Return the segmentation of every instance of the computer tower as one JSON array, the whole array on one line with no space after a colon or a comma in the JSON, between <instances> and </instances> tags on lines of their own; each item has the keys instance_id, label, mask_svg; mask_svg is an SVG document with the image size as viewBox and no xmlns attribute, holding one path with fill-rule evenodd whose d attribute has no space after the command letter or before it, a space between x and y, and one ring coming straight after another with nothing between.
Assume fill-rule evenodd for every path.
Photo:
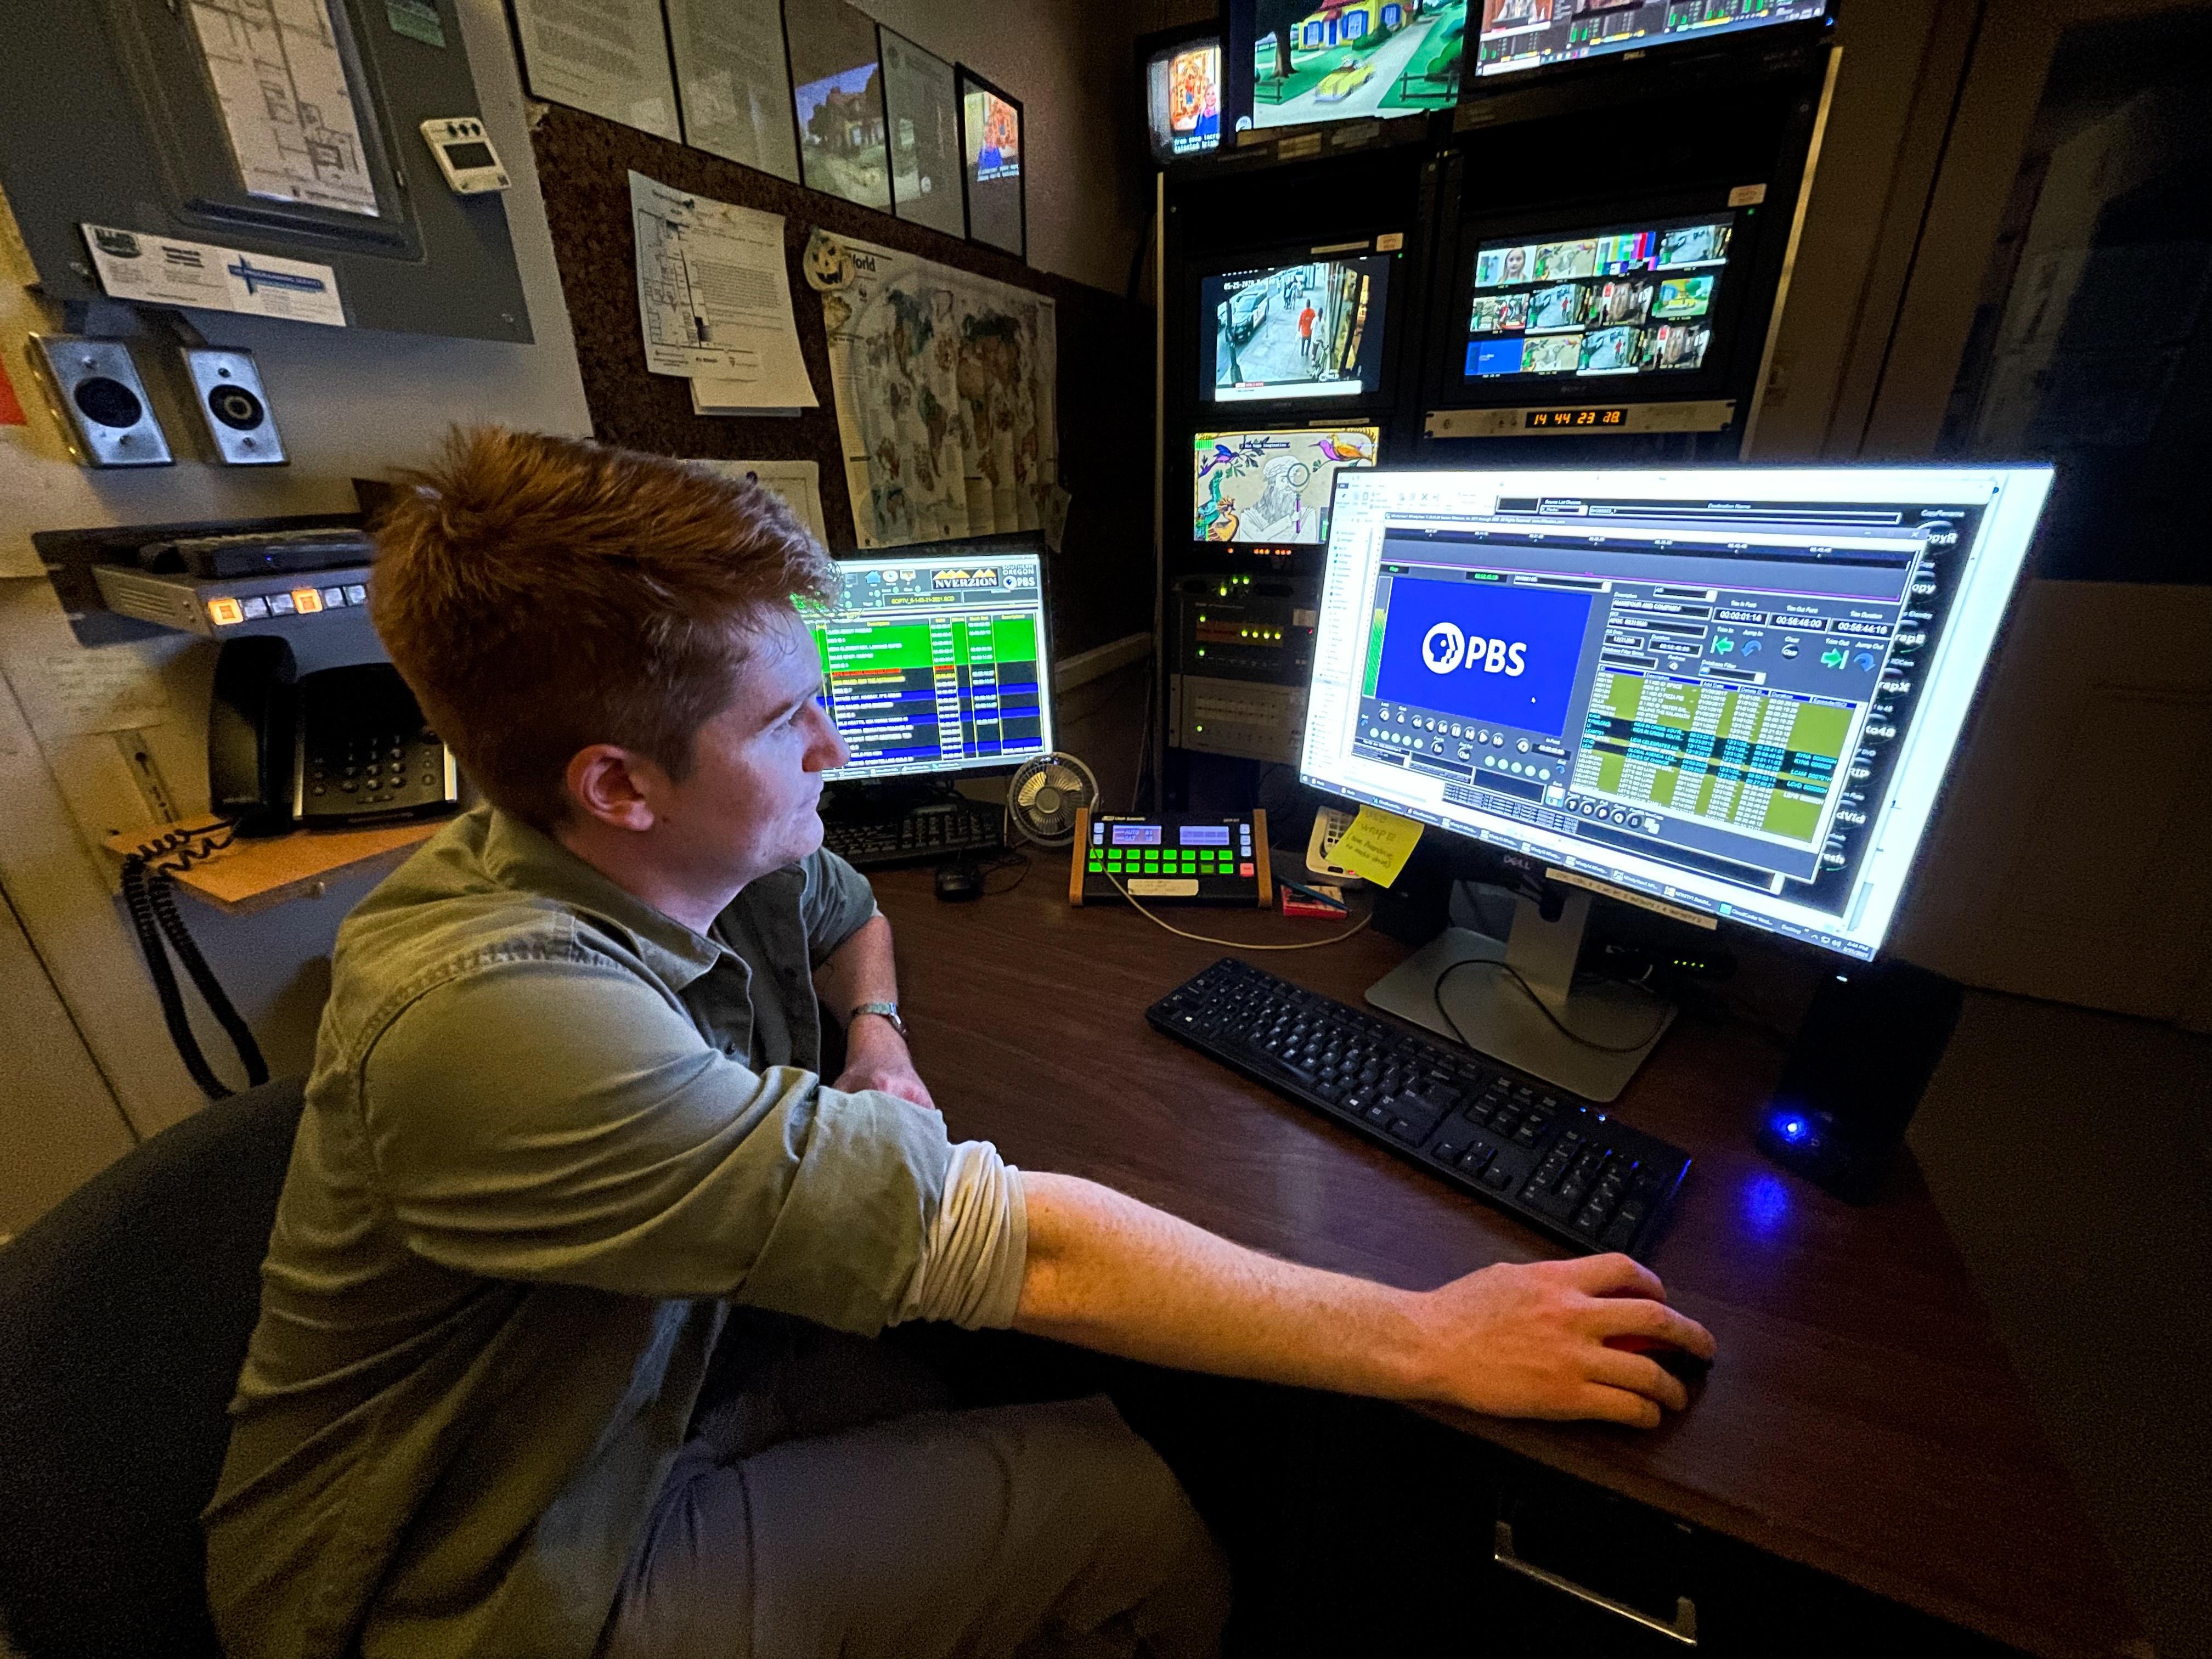
<instances>
[{"instance_id":1,"label":"computer tower","mask_svg":"<svg viewBox=\"0 0 2212 1659\"><path fill-rule=\"evenodd\" d=\"M1767 1157L1847 1201L1865 1204L1875 1195L1955 1027L1964 1000L1961 987L1944 976L1900 961L1886 959L1837 971L1823 981L1804 1020L1756 1137Z\"/></svg>"}]
</instances>

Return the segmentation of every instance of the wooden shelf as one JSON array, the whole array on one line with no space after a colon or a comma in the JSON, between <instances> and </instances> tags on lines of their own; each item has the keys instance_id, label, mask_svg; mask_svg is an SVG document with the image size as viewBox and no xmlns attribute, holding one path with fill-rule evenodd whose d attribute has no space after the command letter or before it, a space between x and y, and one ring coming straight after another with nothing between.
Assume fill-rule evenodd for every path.
<instances>
[{"instance_id":1,"label":"wooden shelf","mask_svg":"<svg viewBox=\"0 0 2212 1659\"><path fill-rule=\"evenodd\" d=\"M298 897L319 895L331 881L389 872L450 820L440 818L379 828L337 830L296 830L281 836L236 841L171 877L177 888L216 909L234 915L256 913ZM105 845L121 856L186 826L158 823L107 837ZM213 829L213 821L200 821L190 828Z\"/></svg>"}]
</instances>

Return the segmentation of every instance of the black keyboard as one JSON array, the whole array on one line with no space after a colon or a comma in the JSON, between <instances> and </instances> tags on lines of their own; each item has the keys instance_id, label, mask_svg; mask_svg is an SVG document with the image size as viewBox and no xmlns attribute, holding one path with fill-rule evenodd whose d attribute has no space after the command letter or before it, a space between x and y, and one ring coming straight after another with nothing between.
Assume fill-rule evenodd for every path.
<instances>
[{"instance_id":1,"label":"black keyboard","mask_svg":"<svg viewBox=\"0 0 2212 1659\"><path fill-rule=\"evenodd\" d=\"M927 804L896 817L875 820L824 820L824 845L860 869L939 860L965 854L995 851L1004 846L1002 807L960 799Z\"/></svg>"},{"instance_id":2,"label":"black keyboard","mask_svg":"<svg viewBox=\"0 0 2212 1659\"><path fill-rule=\"evenodd\" d=\"M1656 1239L1692 1160L1680 1149L1610 1119L1589 1102L1492 1063L1463 1047L1437 1041L1225 957L1164 997L1146 1012L1152 1025L1397 1153L1436 1176L1493 1205L1577 1249L1641 1254Z\"/></svg>"}]
</instances>

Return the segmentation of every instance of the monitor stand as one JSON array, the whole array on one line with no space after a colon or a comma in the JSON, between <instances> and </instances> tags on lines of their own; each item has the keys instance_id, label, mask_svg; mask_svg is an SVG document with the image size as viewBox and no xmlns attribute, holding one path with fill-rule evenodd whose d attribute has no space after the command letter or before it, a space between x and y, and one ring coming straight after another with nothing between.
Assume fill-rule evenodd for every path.
<instances>
[{"instance_id":1,"label":"monitor stand","mask_svg":"<svg viewBox=\"0 0 2212 1659\"><path fill-rule=\"evenodd\" d=\"M1593 894L1568 888L1558 920L1546 921L1537 902L1518 896L1509 941L1453 926L1366 991L1367 1000L1392 1013L1584 1097L1601 1103L1614 1100L1674 1020L1674 1005L1634 986L1600 981L1575 985L1574 974ZM1517 971L1559 1022L1588 1042L1576 1042L1554 1025L1521 983L1500 969L1471 966L1451 972L1457 963L1504 963Z\"/></svg>"}]
</instances>

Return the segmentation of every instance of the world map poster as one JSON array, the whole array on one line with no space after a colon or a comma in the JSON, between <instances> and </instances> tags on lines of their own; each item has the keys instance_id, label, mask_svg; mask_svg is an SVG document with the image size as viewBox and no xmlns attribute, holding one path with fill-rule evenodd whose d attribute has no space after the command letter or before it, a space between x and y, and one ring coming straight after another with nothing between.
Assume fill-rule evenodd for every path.
<instances>
[{"instance_id":1,"label":"world map poster","mask_svg":"<svg viewBox=\"0 0 2212 1659\"><path fill-rule=\"evenodd\" d=\"M808 280L822 290L834 396L859 546L870 549L1042 528L1058 471L1055 410L1056 325L1052 299L865 241L818 238L808 255Z\"/></svg>"}]
</instances>

